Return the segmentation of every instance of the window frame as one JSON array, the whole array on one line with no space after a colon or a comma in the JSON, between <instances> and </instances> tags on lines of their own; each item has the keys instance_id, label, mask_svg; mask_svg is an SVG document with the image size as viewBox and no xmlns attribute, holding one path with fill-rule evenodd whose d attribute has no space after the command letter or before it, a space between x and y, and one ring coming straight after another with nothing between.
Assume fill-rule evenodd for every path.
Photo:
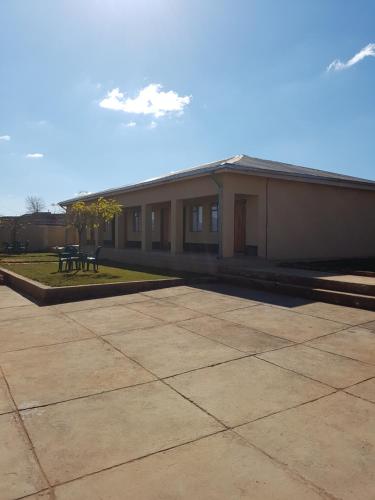
<instances>
[{"instance_id":1,"label":"window frame","mask_svg":"<svg viewBox=\"0 0 375 500\"><path fill-rule=\"evenodd\" d=\"M156 231L156 210L153 208L152 207L151 214L151 231L154 232Z\"/></svg>"},{"instance_id":2,"label":"window frame","mask_svg":"<svg viewBox=\"0 0 375 500\"><path fill-rule=\"evenodd\" d=\"M210 232L214 232L215 233L219 232L219 206L218 202L214 202L210 204ZM216 218L213 217L214 212L216 214Z\"/></svg>"},{"instance_id":3,"label":"window frame","mask_svg":"<svg viewBox=\"0 0 375 500\"><path fill-rule=\"evenodd\" d=\"M141 209L139 208L134 208L132 212L132 225L133 233L137 233L141 232Z\"/></svg>"},{"instance_id":4,"label":"window frame","mask_svg":"<svg viewBox=\"0 0 375 500\"><path fill-rule=\"evenodd\" d=\"M193 205L191 208L191 232L202 232L203 230L203 205Z\"/></svg>"}]
</instances>

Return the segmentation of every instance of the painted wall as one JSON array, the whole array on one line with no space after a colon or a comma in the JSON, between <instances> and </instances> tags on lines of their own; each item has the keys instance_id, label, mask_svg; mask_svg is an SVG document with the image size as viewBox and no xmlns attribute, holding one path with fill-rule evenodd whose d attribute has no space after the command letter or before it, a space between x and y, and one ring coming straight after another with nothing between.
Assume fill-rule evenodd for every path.
<instances>
[{"instance_id":1,"label":"painted wall","mask_svg":"<svg viewBox=\"0 0 375 500\"><path fill-rule=\"evenodd\" d=\"M31 224L27 224L25 227L20 229L17 233L17 240L22 242L29 241L28 251L44 251L54 246L62 246L69 242L70 243L74 243L78 242L74 233L70 234L71 238L67 241L67 228L63 226L41 225ZM12 242L12 236L9 227L4 225L5 226L0 226L0 244L2 249L3 242Z\"/></svg>"},{"instance_id":2,"label":"painted wall","mask_svg":"<svg viewBox=\"0 0 375 500\"><path fill-rule=\"evenodd\" d=\"M268 220L268 259L323 259L353 257L363 257L375 255L375 192L306 183L275 180L270 180L268 190L269 203Z\"/></svg>"}]
</instances>

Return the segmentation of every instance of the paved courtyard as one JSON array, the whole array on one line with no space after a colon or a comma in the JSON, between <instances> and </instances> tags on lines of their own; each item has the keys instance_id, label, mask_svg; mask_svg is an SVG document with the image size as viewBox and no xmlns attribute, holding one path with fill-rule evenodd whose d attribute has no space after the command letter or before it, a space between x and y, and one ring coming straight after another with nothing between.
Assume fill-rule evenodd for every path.
<instances>
[{"instance_id":1,"label":"paved courtyard","mask_svg":"<svg viewBox=\"0 0 375 500\"><path fill-rule=\"evenodd\" d=\"M375 312L349 308L221 285L211 285L204 288L179 287L118 297L78 302L41 308L4 286L0 288L0 499L65 500L238 500L301 500L336 499L373 500L375 496Z\"/></svg>"}]
</instances>

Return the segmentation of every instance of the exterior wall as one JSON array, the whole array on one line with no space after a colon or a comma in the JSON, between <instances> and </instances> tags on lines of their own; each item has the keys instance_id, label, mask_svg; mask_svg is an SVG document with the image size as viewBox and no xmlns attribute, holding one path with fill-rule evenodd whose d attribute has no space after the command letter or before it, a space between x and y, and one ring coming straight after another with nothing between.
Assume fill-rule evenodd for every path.
<instances>
[{"instance_id":1,"label":"exterior wall","mask_svg":"<svg viewBox=\"0 0 375 500\"><path fill-rule=\"evenodd\" d=\"M68 243L76 243L77 239L73 231L70 235L71 238L67 239L67 228L63 226L41 225L31 224L27 224L17 232L17 240L22 242L29 241L28 251L43 251L54 246L62 246ZM0 225L0 243L8 242L12 242L12 236L9 227Z\"/></svg>"},{"instance_id":2,"label":"exterior wall","mask_svg":"<svg viewBox=\"0 0 375 500\"><path fill-rule=\"evenodd\" d=\"M269 203L268 220L268 259L324 259L375 256L375 192L371 191L343 188L314 184L270 179L268 190Z\"/></svg>"}]
</instances>

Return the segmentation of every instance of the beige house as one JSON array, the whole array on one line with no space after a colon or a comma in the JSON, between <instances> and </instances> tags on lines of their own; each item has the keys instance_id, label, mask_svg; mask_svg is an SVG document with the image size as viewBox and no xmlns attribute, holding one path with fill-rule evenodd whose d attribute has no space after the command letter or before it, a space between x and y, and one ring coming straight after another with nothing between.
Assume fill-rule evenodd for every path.
<instances>
[{"instance_id":1,"label":"beige house","mask_svg":"<svg viewBox=\"0 0 375 500\"><path fill-rule=\"evenodd\" d=\"M334 173L239 155L231 158L172 173L161 177L64 201L59 204L66 207L78 200L92 201L101 196L117 199L123 206L123 214L89 238L104 246L104 256L117 261L188 270L214 269L219 259L234 258L238 256L276 261L308 259L327 259L375 256L375 182Z\"/></svg>"}]
</instances>

